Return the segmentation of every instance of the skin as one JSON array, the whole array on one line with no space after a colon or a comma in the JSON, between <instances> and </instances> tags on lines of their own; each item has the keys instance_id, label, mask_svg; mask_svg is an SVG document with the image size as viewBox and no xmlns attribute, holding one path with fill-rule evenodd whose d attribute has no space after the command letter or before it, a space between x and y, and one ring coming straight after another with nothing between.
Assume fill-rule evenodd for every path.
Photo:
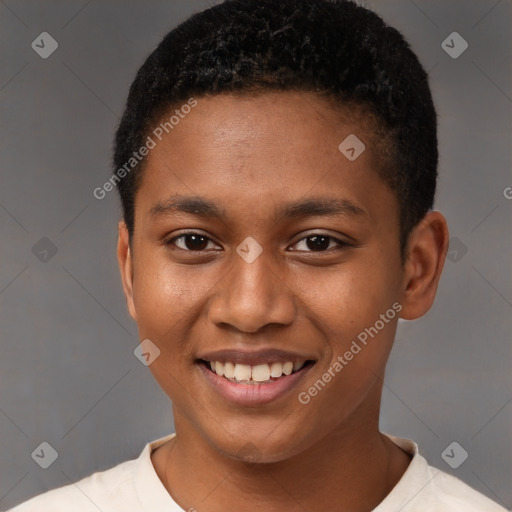
<instances>
[{"instance_id":1,"label":"skin","mask_svg":"<svg viewBox=\"0 0 512 512\"><path fill-rule=\"evenodd\" d=\"M399 317L410 320L424 315L432 305L449 243L446 221L439 212L429 212L409 236L407 259L402 266L399 249L398 203L394 193L374 171L379 160L370 124L308 92L270 92L254 97L215 96L198 98L198 105L148 155L141 186L136 196L134 233L131 245L125 224L119 223L118 259L128 308L138 327L141 340L150 338L162 352L149 368L172 402L177 436L152 453L153 466L166 488L181 508L215 512L228 509L282 511L371 510L381 502L399 480L409 465L410 457L378 430L383 375L395 334L398 314L305 406L298 401L298 392L306 391L346 352L358 334L373 325L396 301L403 306ZM211 350L277 347L306 354L316 361L295 390L269 404L253 407L233 405L211 388L196 364L197 355ZM357 215L276 218L274 212L281 203L315 197L347 199L365 213ZM220 219L173 211L153 217L150 212L153 206L175 194L199 196L215 202L226 214ZM337 148L349 134L356 134L367 147L355 161L348 161ZM254 262L248 264L235 250L250 235L264 250ZM209 237L197 252L190 236L166 243L187 231L194 231ZM319 251L307 237L317 234L334 237ZM346 242L338 251L335 239Z\"/></svg>"}]
</instances>

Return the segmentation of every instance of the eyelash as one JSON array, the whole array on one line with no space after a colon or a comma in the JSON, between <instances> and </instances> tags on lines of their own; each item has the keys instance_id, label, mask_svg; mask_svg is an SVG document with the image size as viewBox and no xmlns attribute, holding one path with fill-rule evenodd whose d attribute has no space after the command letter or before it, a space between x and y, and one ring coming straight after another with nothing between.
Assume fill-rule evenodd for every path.
<instances>
[{"instance_id":1,"label":"eyelash","mask_svg":"<svg viewBox=\"0 0 512 512\"><path fill-rule=\"evenodd\" d=\"M333 241L337 244L337 247L332 247L325 250L315 251L296 251L296 252L319 253L329 253L334 250L335 251L339 251L351 245L330 235L328 235L321 233L313 233L297 241L293 246L309 238L313 238L317 236L322 236L329 239ZM186 252L192 253L196 253L207 252L206 250L202 250L196 251L188 249L183 249L175 246L174 242L187 236L196 235L204 238L208 241L215 243L212 239L200 232L192 232L186 232L165 241L164 240L164 245L169 246L173 245L177 249Z\"/></svg>"}]
</instances>

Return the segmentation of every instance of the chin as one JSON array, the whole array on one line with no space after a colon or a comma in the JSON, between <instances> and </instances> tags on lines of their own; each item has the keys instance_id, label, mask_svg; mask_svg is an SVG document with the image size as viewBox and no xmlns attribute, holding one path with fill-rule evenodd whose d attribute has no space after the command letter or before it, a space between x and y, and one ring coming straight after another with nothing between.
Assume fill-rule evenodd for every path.
<instances>
[{"instance_id":1,"label":"chin","mask_svg":"<svg viewBox=\"0 0 512 512\"><path fill-rule=\"evenodd\" d=\"M281 436L263 437L259 433L252 436L246 432L239 435L231 437L227 437L217 440L211 439L213 445L221 453L225 456L238 461L246 463L277 463L289 459L304 450L304 441L295 434L289 432Z\"/></svg>"}]
</instances>

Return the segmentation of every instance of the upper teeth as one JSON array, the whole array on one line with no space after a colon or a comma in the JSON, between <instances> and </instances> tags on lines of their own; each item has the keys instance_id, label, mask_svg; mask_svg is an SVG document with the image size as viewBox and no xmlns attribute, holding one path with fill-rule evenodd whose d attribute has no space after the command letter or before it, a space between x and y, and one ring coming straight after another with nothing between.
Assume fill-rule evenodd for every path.
<instances>
[{"instance_id":1,"label":"upper teeth","mask_svg":"<svg viewBox=\"0 0 512 512\"><path fill-rule=\"evenodd\" d=\"M305 361L299 362L286 362L284 363L276 362L268 364L261 364L253 366L245 364L236 364L229 362L224 363L217 361L210 361L210 367L217 375L225 377L229 379L234 379L238 381L248 381L263 382L267 381L272 377L277 378L283 375L290 375L293 371L297 371L304 366Z\"/></svg>"}]
</instances>

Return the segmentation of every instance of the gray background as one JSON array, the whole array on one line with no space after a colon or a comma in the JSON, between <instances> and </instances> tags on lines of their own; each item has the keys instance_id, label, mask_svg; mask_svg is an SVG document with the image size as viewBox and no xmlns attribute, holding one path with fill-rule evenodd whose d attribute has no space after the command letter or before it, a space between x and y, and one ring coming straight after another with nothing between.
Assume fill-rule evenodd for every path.
<instances>
[{"instance_id":1,"label":"gray background","mask_svg":"<svg viewBox=\"0 0 512 512\"><path fill-rule=\"evenodd\" d=\"M0 375L0 506L3 510L42 492L138 456L145 443L173 431L170 403L145 367L132 354L138 342L137 331L126 310L115 256L116 226L120 211L115 190L100 202L91 193L108 178L112 135L120 117L131 80L147 55L171 28L191 14L208 6L207 1L99 1L52 1L0 0L0 110L1 125L0 250L0 316L1 342ZM512 99L511 80L511 38L512 2L504 0L441 1L384 0L365 3L404 33L431 76L431 84L439 115L440 175L436 207L446 214L451 230L451 250L434 307L422 320L401 323L388 368L381 419L382 431L416 440L430 463L457 476L509 509L512 505L511 474L512 447L511 319L512 297L510 225L512 204L503 191L512 186L510 144ZM30 45L43 30L58 40L59 48L47 59L42 59ZM458 469L452 470L440 455L451 442L457 441L470 455ZM458 59L451 58L440 45L453 30L461 34L470 46ZM45 440L58 451L58 459L47 469L41 469L30 455ZM58 252L40 253L52 247L41 237L49 238Z\"/></svg>"}]
</instances>

